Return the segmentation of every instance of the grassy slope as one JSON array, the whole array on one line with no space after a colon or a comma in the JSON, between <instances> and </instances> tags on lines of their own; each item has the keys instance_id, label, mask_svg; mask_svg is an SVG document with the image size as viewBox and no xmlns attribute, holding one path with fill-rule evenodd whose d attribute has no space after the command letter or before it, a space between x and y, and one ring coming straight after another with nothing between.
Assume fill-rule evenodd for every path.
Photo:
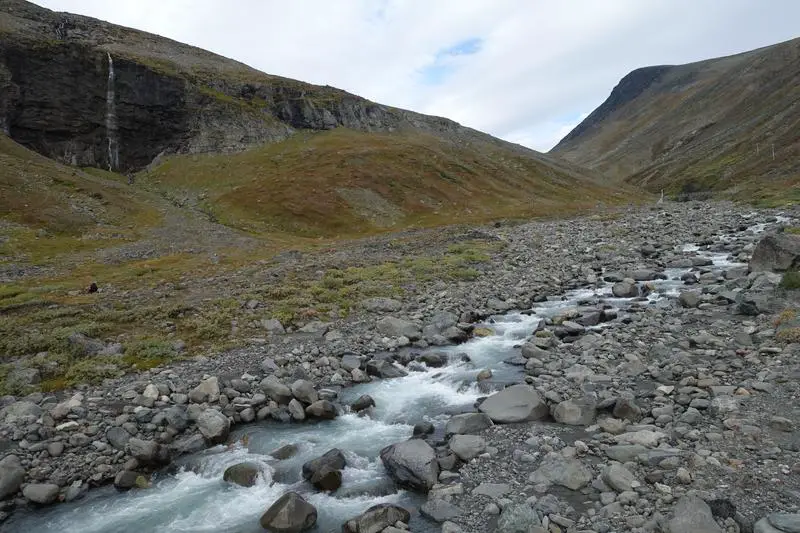
<instances>
[{"instance_id":1,"label":"grassy slope","mask_svg":"<svg viewBox=\"0 0 800 533\"><path fill-rule=\"evenodd\" d=\"M18 260L35 263L56 263L62 254L72 254L138 238L141 231L160 222L160 213L135 191L125 185L56 163L19 145L4 135L0 135L0 218L3 238L0 242L0 263Z\"/></svg>"},{"instance_id":2,"label":"grassy slope","mask_svg":"<svg viewBox=\"0 0 800 533\"><path fill-rule=\"evenodd\" d=\"M594 182L577 179L537 161L487 144L458 145L424 133L412 132L385 134L359 132L340 128L332 131L300 134L286 141L234 155L174 156L151 172L143 173L141 180L178 201L183 198L201 198L200 203L223 223L255 233L284 232L308 236L349 236L374 232L382 229L484 220L503 217L556 215L593 207L599 201L619 201L617 194Z\"/></svg>"},{"instance_id":3,"label":"grassy slope","mask_svg":"<svg viewBox=\"0 0 800 533\"><path fill-rule=\"evenodd\" d=\"M800 38L785 43L735 56L675 67L638 96L619 107L604 119L577 137L565 140L552 153L603 172L612 180L622 180L656 191L663 188L675 193L682 191L713 191L721 195L767 202L800 201L800 92ZM771 148L775 145L774 161Z\"/></svg>"}]
</instances>

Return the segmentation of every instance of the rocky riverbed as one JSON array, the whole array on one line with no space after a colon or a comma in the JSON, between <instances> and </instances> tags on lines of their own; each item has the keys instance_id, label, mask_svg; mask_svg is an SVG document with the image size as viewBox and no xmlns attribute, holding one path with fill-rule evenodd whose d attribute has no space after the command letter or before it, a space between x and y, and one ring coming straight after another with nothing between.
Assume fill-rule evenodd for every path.
<instances>
[{"instance_id":1,"label":"rocky riverbed","mask_svg":"<svg viewBox=\"0 0 800 533\"><path fill-rule=\"evenodd\" d=\"M798 221L796 212L758 212L731 204L691 203L625 211L607 216L472 229L505 245L477 280L448 283L434 281L407 292L403 299L370 299L347 318L328 322L312 321L291 334L275 323L268 342L59 395L34 394L24 398L3 397L0 415L0 500L9 531L47 530L48 524L70 525L49 504L64 501L78 509L96 502L88 488L113 483L121 490L156 491L170 474L150 475L214 445L233 446L255 463L275 450L255 450L256 428L268 424L322 428L332 418L397 424L408 422L401 414L385 412L400 391L352 399L351 387L450 369L458 359L453 344L497 335L508 313L534 311L530 329L510 333L511 357L469 377L475 394L450 404L420 407L431 411L430 428L418 423L412 442L401 434L373 460L401 487L427 496L389 501L353 523L348 531L506 531L673 531L794 531L800 521L794 514L800 504L797 375L796 317L784 310L797 308L796 294L779 286L787 255L761 250L750 273L747 264L762 237ZM261 524L272 528L271 519L292 515L301 531L329 500L306 502L307 495L287 491L260 502ZM352 480L335 463L303 477L320 491L344 490ZM373 495L346 509L355 518L391 490L378 483L361 494ZM266 477L283 484L269 455ZM209 532L226 527L211 521ZM55 518L36 522L38 515Z\"/></svg>"}]
</instances>

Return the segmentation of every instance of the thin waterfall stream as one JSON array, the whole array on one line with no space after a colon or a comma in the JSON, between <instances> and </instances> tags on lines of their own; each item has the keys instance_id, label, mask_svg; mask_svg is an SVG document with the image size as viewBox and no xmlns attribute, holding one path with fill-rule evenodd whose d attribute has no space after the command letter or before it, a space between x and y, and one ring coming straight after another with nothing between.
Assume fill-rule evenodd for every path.
<instances>
[{"instance_id":1,"label":"thin waterfall stream","mask_svg":"<svg viewBox=\"0 0 800 533\"><path fill-rule=\"evenodd\" d=\"M116 109L115 80L115 73L113 59L110 53L107 53L108 65L108 75L106 97L106 121L107 147L108 167L109 171L115 170L119 168L119 150L118 129Z\"/></svg>"}]
</instances>

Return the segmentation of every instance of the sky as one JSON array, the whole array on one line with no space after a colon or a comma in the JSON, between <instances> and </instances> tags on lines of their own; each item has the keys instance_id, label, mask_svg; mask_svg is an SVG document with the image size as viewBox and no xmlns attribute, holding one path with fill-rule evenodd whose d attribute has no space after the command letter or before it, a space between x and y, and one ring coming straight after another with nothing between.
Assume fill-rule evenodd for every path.
<instances>
[{"instance_id":1,"label":"sky","mask_svg":"<svg viewBox=\"0 0 800 533\"><path fill-rule=\"evenodd\" d=\"M39 0L35 3L51 9L82 14L165 36L239 60L267 73L338 87L377 102L452 119L462 124L546 152L605 99L621 77L637 67L662 64L679 64L746 51L800 36L800 1L790 0L469 0Z\"/></svg>"}]
</instances>

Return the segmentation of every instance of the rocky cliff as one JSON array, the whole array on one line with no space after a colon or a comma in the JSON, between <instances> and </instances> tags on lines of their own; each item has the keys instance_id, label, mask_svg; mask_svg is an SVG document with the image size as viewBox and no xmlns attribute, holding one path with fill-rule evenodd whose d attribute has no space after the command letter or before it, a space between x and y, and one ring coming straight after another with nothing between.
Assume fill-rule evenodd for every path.
<instances>
[{"instance_id":1,"label":"rocky cliff","mask_svg":"<svg viewBox=\"0 0 800 533\"><path fill-rule=\"evenodd\" d=\"M445 120L380 105L332 87L312 85L259 72L240 63L172 40L77 15L53 12L21 0L0 0L0 127L17 142L64 163L128 171L143 168L161 153L234 152L261 142L285 139L296 130L326 130L341 126L362 131L420 130L455 140L487 142L533 156L541 155Z\"/></svg>"}]
</instances>

